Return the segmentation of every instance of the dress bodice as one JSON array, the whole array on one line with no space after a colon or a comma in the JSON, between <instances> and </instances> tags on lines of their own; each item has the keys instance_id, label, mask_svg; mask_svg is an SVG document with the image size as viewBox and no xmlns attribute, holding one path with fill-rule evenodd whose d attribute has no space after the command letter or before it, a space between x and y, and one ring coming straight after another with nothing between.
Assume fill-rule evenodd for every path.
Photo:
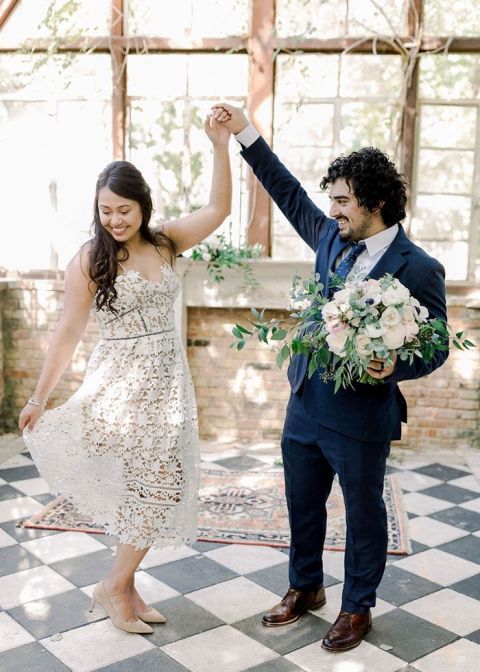
<instances>
[{"instance_id":1,"label":"dress bodice","mask_svg":"<svg viewBox=\"0 0 480 672\"><path fill-rule=\"evenodd\" d=\"M177 277L171 266L164 264L163 269L163 278L161 282L156 282L144 279L137 271L127 270L117 276L115 283L118 296L115 305L117 312L116 316L105 306L98 310L92 309L100 331L101 338L107 340L124 340L170 332L175 329L175 325L173 305L180 289Z\"/></svg>"}]
</instances>

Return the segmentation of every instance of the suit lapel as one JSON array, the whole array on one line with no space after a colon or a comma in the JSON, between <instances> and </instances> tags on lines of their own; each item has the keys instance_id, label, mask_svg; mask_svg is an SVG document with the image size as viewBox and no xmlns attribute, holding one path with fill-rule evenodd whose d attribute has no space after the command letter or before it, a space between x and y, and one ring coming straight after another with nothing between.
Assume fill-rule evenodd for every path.
<instances>
[{"instance_id":1,"label":"suit lapel","mask_svg":"<svg viewBox=\"0 0 480 672\"><path fill-rule=\"evenodd\" d=\"M326 276L324 284L324 295L328 297L329 293L329 288L330 272L333 272L334 268L335 261L348 244L348 242L343 242L337 234L334 240L330 252L328 262L328 267Z\"/></svg>"},{"instance_id":2,"label":"suit lapel","mask_svg":"<svg viewBox=\"0 0 480 672\"><path fill-rule=\"evenodd\" d=\"M387 273L394 275L407 263L406 255L410 250L411 244L402 227L400 227L397 235L388 249L367 276L377 280Z\"/></svg>"}]
</instances>

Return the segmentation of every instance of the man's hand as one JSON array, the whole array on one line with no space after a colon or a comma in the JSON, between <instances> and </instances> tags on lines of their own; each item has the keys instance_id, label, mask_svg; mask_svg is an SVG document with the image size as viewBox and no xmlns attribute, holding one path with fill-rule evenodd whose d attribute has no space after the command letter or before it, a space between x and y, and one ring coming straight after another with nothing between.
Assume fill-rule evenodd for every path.
<instances>
[{"instance_id":1,"label":"man's hand","mask_svg":"<svg viewBox=\"0 0 480 672\"><path fill-rule=\"evenodd\" d=\"M233 135L238 133L248 126L249 122L242 109L222 102L213 106L211 114L212 118L225 125L225 126Z\"/></svg>"},{"instance_id":2,"label":"man's hand","mask_svg":"<svg viewBox=\"0 0 480 672\"><path fill-rule=\"evenodd\" d=\"M391 364L386 366L387 359L375 358L371 360L370 365L367 369L367 373L374 378L378 379L382 379L387 377L391 375L395 369L397 360L397 354L395 350L391 350L389 360L390 358Z\"/></svg>"}]
</instances>

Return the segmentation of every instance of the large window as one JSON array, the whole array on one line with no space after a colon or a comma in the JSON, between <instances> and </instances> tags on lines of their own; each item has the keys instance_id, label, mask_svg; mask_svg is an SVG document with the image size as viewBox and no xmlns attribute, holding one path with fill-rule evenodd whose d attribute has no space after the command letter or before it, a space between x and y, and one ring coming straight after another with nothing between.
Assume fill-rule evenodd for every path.
<instances>
[{"instance_id":1,"label":"large window","mask_svg":"<svg viewBox=\"0 0 480 672\"><path fill-rule=\"evenodd\" d=\"M3 188L5 221L14 222L32 245L19 247L7 242L1 247L0 265L13 269L61 269L88 234L95 177L104 165L117 157L134 161L154 189L156 219L166 219L190 212L207 200L211 169L211 149L200 127L212 102L224 99L245 107L253 122L322 208L329 206L318 185L330 161L337 155L370 144L385 150L407 176L411 188L409 215L405 224L414 240L445 264L450 282L480 282L480 17L477 0L250 0L176 0L174 4L152 0L19 0L0 4L0 177ZM264 244L267 255L278 259L311 258L311 254L255 182L232 141L234 196L232 215L222 229L236 243L246 239Z\"/></svg>"}]
</instances>

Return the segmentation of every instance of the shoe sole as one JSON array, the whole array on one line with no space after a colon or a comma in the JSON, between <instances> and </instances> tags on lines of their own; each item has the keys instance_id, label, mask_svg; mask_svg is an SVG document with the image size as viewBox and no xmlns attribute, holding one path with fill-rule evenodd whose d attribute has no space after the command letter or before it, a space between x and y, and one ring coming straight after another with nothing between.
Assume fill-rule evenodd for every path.
<instances>
[{"instance_id":1,"label":"shoe sole","mask_svg":"<svg viewBox=\"0 0 480 672\"><path fill-rule=\"evenodd\" d=\"M279 623L273 623L267 622L262 619L262 624L266 627L280 627L292 624L296 622L308 611L314 611L322 607L326 604L326 599L321 602L317 603L294 618L290 620Z\"/></svg>"},{"instance_id":2,"label":"shoe sole","mask_svg":"<svg viewBox=\"0 0 480 672\"><path fill-rule=\"evenodd\" d=\"M340 653L351 650L357 647L362 643L363 639L363 636L362 638L359 642L347 647L341 648L331 648L324 645L323 640L321 646L321 647L326 650L332 653ZM366 636L370 631L372 627L372 625L371 624L365 632L364 636Z\"/></svg>"}]
</instances>

